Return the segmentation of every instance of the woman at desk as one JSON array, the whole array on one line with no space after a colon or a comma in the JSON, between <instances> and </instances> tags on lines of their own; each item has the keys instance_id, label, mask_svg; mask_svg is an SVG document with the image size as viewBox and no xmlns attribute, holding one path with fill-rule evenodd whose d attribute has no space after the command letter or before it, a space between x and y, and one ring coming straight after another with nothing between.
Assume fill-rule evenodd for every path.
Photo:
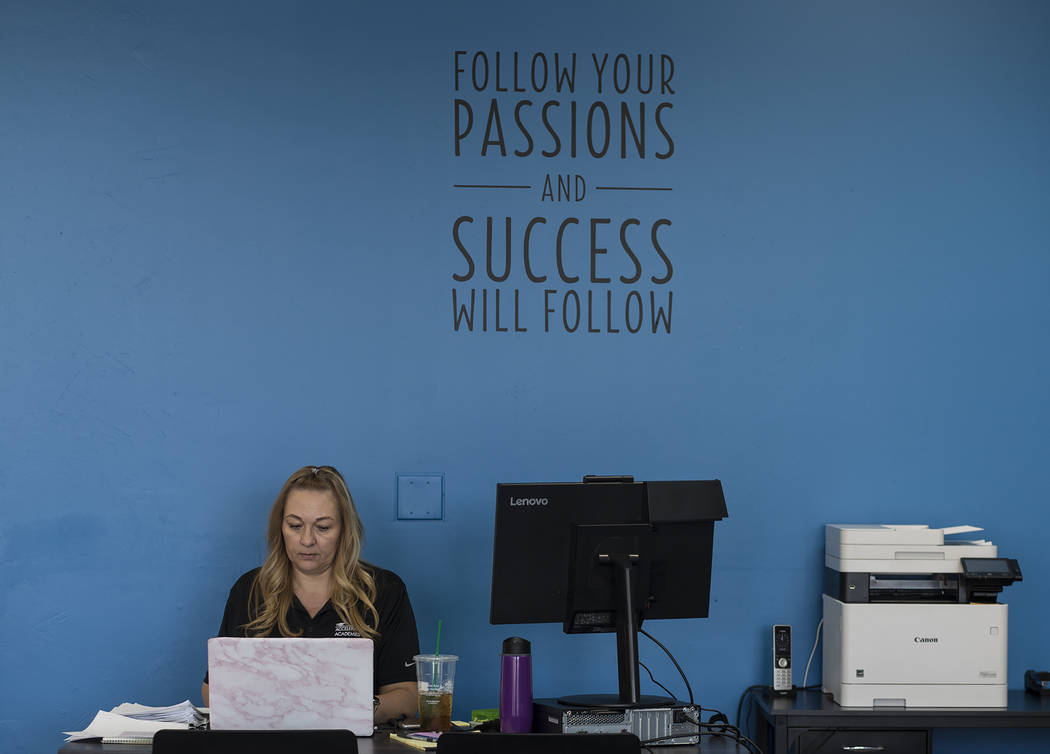
<instances>
[{"instance_id":1,"label":"woman at desk","mask_svg":"<svg viewBox=\"0 0 1050 754\"><path fill-rule=\"evenodd\" d=\"M340 637L366 637L374 640L375 721L382 721L403 716L414 717L418 708L413 656L419 652L415 620L404 584L396 574L360 560L364 531L343 476L332 466L306 466L291 474L270 510L267 533L268 554L262 566L242 575L231 589L217 636L265 637L269 636ZM201 689L205 706L209 703L207 675Z\"/></svg>"}]
</instances>

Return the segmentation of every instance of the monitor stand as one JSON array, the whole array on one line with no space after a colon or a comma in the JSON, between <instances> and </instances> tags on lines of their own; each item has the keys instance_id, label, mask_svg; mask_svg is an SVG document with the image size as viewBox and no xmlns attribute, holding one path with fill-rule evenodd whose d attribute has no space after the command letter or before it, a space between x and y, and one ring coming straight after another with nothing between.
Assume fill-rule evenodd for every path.
<instances>
[{"instance_id":1,"label":"monitor stand","mask_svg":"<svg viewBox=\"0 0 1050 754\"><path fill-rule=\"evenodd\" d=\"M619 686L619 694L591 694L564 696L557 699L558 704L584 708L624 709L644 707L670 707L676 704L675 700L666 696L640 694L637 635L640 622L640 611L636 605L635 571L634 565L639 555L619 552L612 552L599 555L600 560L614 568L616 583L617 609L617 659Z\"/></svg>"}]
</instances>

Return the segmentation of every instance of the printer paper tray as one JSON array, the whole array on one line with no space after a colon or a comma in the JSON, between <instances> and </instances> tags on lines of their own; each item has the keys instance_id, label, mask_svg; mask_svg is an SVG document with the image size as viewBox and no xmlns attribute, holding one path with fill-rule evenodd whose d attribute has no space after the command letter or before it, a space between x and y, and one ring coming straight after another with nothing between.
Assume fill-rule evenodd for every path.
<instances>
[{"instance_id":1,"label":"printer paper tray","mask_svg":"<svg viewBox=\"0 0 1050 754\"><path fill-rule=\"evenodd\" d=\"M889 706L913 708L918 707L966 707L991 708L1007 706L1007 686L1003 684L843 684L838 688L825 688L840 706L867 708Z\"/></svg>"}]
</instances>

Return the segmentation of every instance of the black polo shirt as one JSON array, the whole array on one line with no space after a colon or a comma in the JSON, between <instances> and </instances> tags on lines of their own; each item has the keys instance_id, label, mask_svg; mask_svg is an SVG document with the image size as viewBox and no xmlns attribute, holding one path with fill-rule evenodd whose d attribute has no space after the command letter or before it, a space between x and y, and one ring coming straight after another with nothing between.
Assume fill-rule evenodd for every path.
<instances>
[{"instance_id":1,"label":"black polo shirt","mask_svg":"<svg viewBox=\"0 0 1050 754\"><path fill-rule=\"evenodd\" d=\"M378 635L374 640L374 689L393 683L416 680L413 656L419 653L417 628L405 585L401 579L393 572L370 565L364 565L373 576L376 586L375 607L379 616ZM312 618L295 595L287 614L288 625L294 631L300 631L303 638L360 637L359 633L340 620L330 601ZM252 620L249 598L251 587L261 569L257 568L242 575L230 590L222 622L217 633L219 637L247 637L244 626ZM281 636L276 626L270 636ZM371 616L365 616L371 626Z\"/></svg>"}]
</instances>

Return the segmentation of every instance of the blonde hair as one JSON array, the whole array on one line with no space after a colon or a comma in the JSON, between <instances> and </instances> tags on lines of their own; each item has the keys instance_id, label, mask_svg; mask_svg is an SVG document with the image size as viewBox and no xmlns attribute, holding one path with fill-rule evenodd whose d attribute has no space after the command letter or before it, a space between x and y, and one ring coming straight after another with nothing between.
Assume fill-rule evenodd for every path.
<instances>
[{"instance_id":1,"label":"blonde hair","mask_svg":"<svg viewBox=\"0 0 1050 754\"><path fill-rule=\"evenodd\" d=\"M332 466L304 466L292 474L284 484L270 511L267 530L268 554L250 590L249 605L254 618L243 627L247 633L258 637L272 635L275 626L281 636L299 636L301 632L293 632L288 624L287 613L292 601L292 565L286 553L283 535L284 510L289 494L296 489L331 492L339 511L340 527L339 539L331 570L333 579L330 600L340 620L355 629L362 637L373 638L378 637L378 614L374 604L376 592L375 581L366 563L360 559L364 531L345 481L340 473Z\"/></svg>"}]
</instances>

